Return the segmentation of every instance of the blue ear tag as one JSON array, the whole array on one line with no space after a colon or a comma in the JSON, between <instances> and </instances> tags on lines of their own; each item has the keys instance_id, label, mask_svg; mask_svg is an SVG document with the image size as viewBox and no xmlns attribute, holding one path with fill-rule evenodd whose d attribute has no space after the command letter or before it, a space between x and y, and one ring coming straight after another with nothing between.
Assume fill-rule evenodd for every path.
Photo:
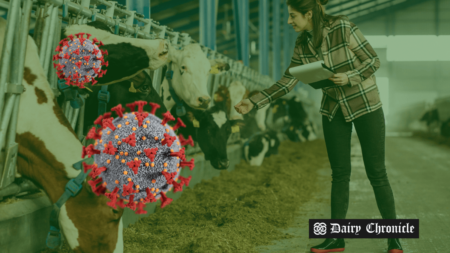
<instances>
[{"instance_id":1,"label":"blue ear tag","mask_svg":"<svg viewBox=\"0 0 450 253\"><path fill-rule=\"evenodd\" d=\"M177 116L184 116L186 114L186 110L184 106L177 106L176 111Z\"/></svg>"}]
</instances>

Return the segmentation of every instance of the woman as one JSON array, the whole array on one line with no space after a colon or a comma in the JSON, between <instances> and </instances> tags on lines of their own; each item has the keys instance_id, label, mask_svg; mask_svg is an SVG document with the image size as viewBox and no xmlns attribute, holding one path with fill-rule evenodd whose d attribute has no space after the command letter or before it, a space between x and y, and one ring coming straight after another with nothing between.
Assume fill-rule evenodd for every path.
<instances>
[{"instance_id":1,"label":"woman","mask_svg":"<svg viewBox=\"0 0 450 253\"><path fill-rule=\"evenodd\" d=\"M323 88L323 95L320 111L322 115L323 129L329 159L332 171L331 219L345 219L349 202L349 184L351 172L350 155L350 143L353 123L360 141L366 172L374 191L378 207L383 219L396 219L394 197L387 176L385 166L385 120L374 73L380 67L380 62L375 52L359 30L346 16L332 16L325 14L323 7L329 0L287 0L289 15L288 24L292 25L296 32L304 32L298 37L290 65L281 79L271 87L261 91L248 99L244 99L235 106L237 112L245 114L254 108L258 110L291 91L298 81L289 72L289 68L318 61L323 59L326 65L335 71L335 75L328 80L334 81L334 86ZM344 251L345 245L344 239L326 239L323 243L311 248L311 252L331 252ZM402 248L398 239L388 239L388 253L403 253Z\"/></svg>"}]
</instances>

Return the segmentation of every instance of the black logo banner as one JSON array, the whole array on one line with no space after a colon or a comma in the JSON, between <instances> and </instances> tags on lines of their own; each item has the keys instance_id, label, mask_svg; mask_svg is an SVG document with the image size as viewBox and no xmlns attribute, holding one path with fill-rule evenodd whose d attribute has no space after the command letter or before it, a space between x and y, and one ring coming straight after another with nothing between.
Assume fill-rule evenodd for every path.
<instances>
[{"instance_id":1,"label":"black logo banner","mask_svg":"<svg viewBox=\"0 0 450 253\"><path fill-rule=\"evenodd\" d=\"M309 238L419 238L419 219L309 219Z\"/></svg>"}]
</instances>

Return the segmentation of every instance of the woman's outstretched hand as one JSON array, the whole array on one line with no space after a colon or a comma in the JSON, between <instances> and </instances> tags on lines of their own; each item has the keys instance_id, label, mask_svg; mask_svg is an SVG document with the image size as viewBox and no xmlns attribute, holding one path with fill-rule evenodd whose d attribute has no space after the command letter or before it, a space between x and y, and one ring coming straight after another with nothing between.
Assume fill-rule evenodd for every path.
<instances>
[{"instance_id":1,"label":"woman's outstretched hand","mask_svg":"<svg viewBox=\"0 0 450 253\"><path fill-rule=\"evenodd\" d=\"M254 106L252 102L248 99L244 99L234 106L234 107L237 112L241 114L246 114L252 110Z\"/></svg>"}]
</instances>

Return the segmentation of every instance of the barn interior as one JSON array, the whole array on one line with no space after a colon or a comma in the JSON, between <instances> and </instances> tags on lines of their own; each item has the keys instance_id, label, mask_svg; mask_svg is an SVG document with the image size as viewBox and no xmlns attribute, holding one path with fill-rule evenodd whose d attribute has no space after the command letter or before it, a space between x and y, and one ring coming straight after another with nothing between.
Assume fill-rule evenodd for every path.
<instances>
[{"instance_id":1,"label":"barn interior","mask_svg":"<svg viewBox=\"0 0 450 253\"><path fill-rule=\"evenodd\" d=\"M65 124L85 148L96 141L87 137L95 119L119 103L125 104L140 100L164 106L176 119L168 123L174 134L193 129L194 145L185 145L185 161L194 161L195 169L185 167L176 176L189 179L180 192L174 192L175 184L163 191L174 201L162 209L163 198L144 207L146 214L138 214L130 208L123 208L119 229L123 235L112 248L100 247L99 252L310 252L311 248L324 240L311 237L310 219L330 219L331 207L332 171L326 146L321 108L325 91L298 80L292 91L261 108L252 110L246 115L237 114L234 105L258 92L275 86L289 68L297 41L303 32L296 32L289 23L288 2L282 0L0 0L0 35L2 50L0 66L0 252L76 252L73 234L63 231L57 233L62 239L53 242L50 220L54 209L52 194L35 178L21 175L20 160L24 157L19 129L45 129L58 132L45 122L23 123L24 114L32 112L23 105L27 90L39 98L39 89L29 85L29 73L24 66L28 43L36 43L35 53L45 82L64 118ZM357 27L375 52L380 64L374 75L383 110L385 129L385 167L395 199L397 219L419 219L421 228L420 238L401 238L404 252L446 252L449 238L443 226L450 221L448 184L446 180L450 174L450 48L450 0L329 0L323 7L326 14L347 16ZM92 23L107 25L110 37L92 33L106 45L125 40L135 49L139 40L155 41L160 38L170 45L169 58L174 59L170 51L185 52L194 44L203 64L216 60L206 78L184 86L183 71L168 62L155 69L147 68L135 75L123 77L121 71L104 72L105 77L117 75L112 85L94 86L83 89L64 84L64 79L58 76L57 49L67 27ZM350 205L345 219L382 219L367 172L367 166L361 145L356 127L352 124L351 151ZM345 238L346 252L388 252L387 239ZM129 51L108 46L108 52L102 54L112 69L118 65L129 72L138 63L124 61ZM227 130L202 132L204 125L218 123L211 108L225 108ZM200 106L207 105L206 115L212 120L197 121L199 113L188 99L191 93L200 97ZM187 124L186 130L174 128L177 116ZM66 158L51 154L59 163L68 163ZM48 171L58 163L48 161ZM162 119L164 110L157 110L157 116ZM91 187L86 178L82 189ZM238 88L246 91L236 98ZM296 119L302 119L301 126L295 125ZM67 181L79 175L67 175ZM179 113L183 106L189 113ZM150 103L143 110L150 112ZM168 93L166 86L175 88ZM174 72L169 79L171 67Z\"/></svg>"}]
</instances>

